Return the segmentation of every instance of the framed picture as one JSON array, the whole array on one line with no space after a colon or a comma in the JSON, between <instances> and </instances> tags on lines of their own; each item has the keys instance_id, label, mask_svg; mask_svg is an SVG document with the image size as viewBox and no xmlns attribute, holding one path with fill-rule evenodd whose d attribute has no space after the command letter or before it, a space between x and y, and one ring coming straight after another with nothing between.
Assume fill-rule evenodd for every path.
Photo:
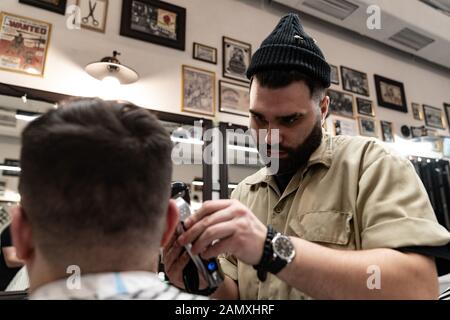
<instances>
[{"instance_id":1,"label":"framed picture","mask_svg":"<svg viewBox=\"0 0 450 320\"><path fill-rule=\"evenodd\" d=\"M423 107L425 123L428 126L435 128L441 129L445 129L445 127L442 110L438 108L427 105L424 104Z\"/></svg>"},{"instance_id":2,"label":"framed picture","mask_svg":"<svg viewBox=\"0 0 450 320\"><path fill-rule=\"evenodd\" d=\"M358 120L359 124L360 132L361 135L370 137L374 137L378 138L376 122L375 119L371 118L359 117Z\"/></svg>"},{"instance_id":3,"label":"framed picture","mask_svg":"<svg viewBox=\"0 0 450 320\"><path fill-rule=\"evenodd\" d=\"M87 29L99 32L104 33L106 28L106 24L108 7L108 0L77 0L76 5L80 8L81 12L81 27Z\"/></svg>"},{"instance_id":4,"label":"framed picture","mask_svg":"<svg viewBox=\"0 0 450 320\"><path fill-rule=\"evenodd\" d=\"M383 121L380 121L383 141L388 142L390 143L395 141L393 131L393 125L391 122L385 121L381 120Z\"/></svg>"},{"instance_id":5,"label":"framed picture","mask_svg":"<svg viewBox=\"0 0 450 320\"><path fill-rule=\"evenodd\" d=\"M123 0L120 34L125 36L160 45L169 47L183 51L185 50L185 37L186 15L186 9L175 5L160 1L154 0Z\"/></svg>"},{"instance_id":6,"label":"framed picture","mask_svg":"<svg viewBox=\"0 0 450 320\"><path fill-rule=\"evenodd\" d=\"M330 104L329 109L330 113L335 115L347 117L354 118L353 95L346 93L330 89L328 89L327 94L330 98Z\"/></svg>"},{"instance_id":7,"label":"framed picture","mask_svg":"<svg viewBox=\"0 0 450 320\"><path fill-rule=\"evenodd\" d=\"M339 85L340 83L339 78L339 74L338 67L330 64L331 72L330 78L331 82L331 83Z\"/></svg>"},{"instance_id":8,"label":"framed picture","mask_svg":"<svg viewBox=\"0 0 450 320\"><path fill-rule=\"evenodd\" d=\"M426 130L425 126L415 127L416 126L411 126L411 134L412 138L427 136L427 128Z\"/></svg>"},{"instance_id":9,"label":"framed picture","mask_svg":"<svg viewBox=\"0 0 450 320\"><path fill-rule=\"evenodd\" d=\"M423 119L423 112L420 104L416 103L411 103L412 111L414 119L422 121Z\"/></svg>"},{"instance_id":10,"label":"framed picture","mask_svg":"<svg viewBox=\"0 0 450 320\"><path fill-rule=\"evenodd\" d=\"M67 0L19 0L19 3L21 3L37 7L43 9L58 13L64 15L65 15Z\"/></svg>"},{"instance_id":11,"label":"framed picture","mask_svg":"<svg viewBox=\"0 0 450 320\"><path fill-rule=\"evenodd\" d=\"M249 82L246 76L246 71L250 64L252 52L251 45L243 42L226 37L223 37L223 76L226 78L232 79L245 82Z\"/></svg>"},{"instance_id":12,"label":"framed picture","mask_svg":"<svg viewBox=\"0 0 450 320\"><path fill-rule=\"evenodd\" d=\"M216 48L197 43L193 42L193 59L194 59L214 64L217 64L217 50Z\"/></svg>"},{"instance_id":13,"label":"framed picture","mask_svg":"<svg viewBox=\"0 0 450 320\"><path fill-rule=\"evenodd\" d=\"M219 83L219 111L222 112L240 115L245 116L249 116L249 106L250 100L249 90L248 86L241 85L228 82L220 80Z\"/></svg>"},{"instance_id":14,"label":"framed picture","mask_svg":"<svg viewBox=\"0 0 450 320\"><path fill-rule=\"evenodd\" d=\"M450 103L444 103L444 107L447 119L447 123L449 128L450 128Z\"/></svg>"},{"instance_id":15,"label":"framed picture","mask_svg":"<svg viewBox=\"0 0 450 320\"><path fill-rule=\"evenodd\" d=\"M334 133L337 137L339 135L356 136L358 135L358 131L356 122L354 119L338 118L334 118L333 121Z\"/></svg>"},{"instance_id":16,"label":"framed picture","mask_svg":"<svg viewBox=\"0 0 450 320\"><path fill-rule=\"evenodd\" d=\"M341 72L343 87L344 90L366 96L369 96L369 88L367 74L347 67L341 66Z\"/></svg>"},{"instance_id":17,"label":"framed picture","mask_svg":"<svg viewBox=\"0 0 450 320\"><path fill-rule=\"evenodd\" d=\"M382 77L378 75L374 75L375 83L377 94L378 105L383 107L402 112L407 113L407 105L405 93L403 84L397 81Z\"/></svg>"},{"instance_id":18,"label":"framed picture","mask_svg":"<svg viewBox=\"0 0 450 320\"><path fill-rule=\"evenodd\" d=\"M357 97L356 99L357 105L357 109L359 114L370 116L375 116L375 114L372 101L370 100L365 99Z\"/></svg>"},{"instance_id":19,"label":"framed picture","mask_svg":"<svg viewBox=\"0 0 450 320\"><path fill-rule=\"evenodd\" d=\"M182 67L182 111L186 111L205 115L214 116L215 112L215 72L184 65Z\"/></svg>"},{"instance_id":20,"label":"framed picture","mask_svg":"<svg viewBox=\"0 0 450 320\"><path fill-rule=\"evenodd\" d=\"M50 37L52 25L49 23L8 13L2 12L0 15L0 69L32 75L43 76Z\"/></svg>"}]
</instances>

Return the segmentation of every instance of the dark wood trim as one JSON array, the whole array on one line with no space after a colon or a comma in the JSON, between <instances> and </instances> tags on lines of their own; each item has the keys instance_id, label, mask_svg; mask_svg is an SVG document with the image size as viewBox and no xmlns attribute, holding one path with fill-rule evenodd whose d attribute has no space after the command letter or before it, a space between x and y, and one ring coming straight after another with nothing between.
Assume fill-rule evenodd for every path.
<instances>
[{"instance_id":1,"label":"dark wood trim","mask_svg":"<svg viewBox=\"0 0 450 320\"><path fill-rule=\"evenodd\" d=\"M4 95L14 97L21 97L26 94L28 99L40 101L50 103L56 103L66 99L75 98L77 97L65 94L53 92L45 91L42 90L19 86L3 83L0 82L0 95Z\"/></svg>"},{"instance_id":2,"label":"dark wood trim","mask_svg":"<svg viewBox=\"0 0 450 320\"><path fill-rule=\"evenodd\" d=\"M212 200L212 164L210 160L207 164L204 158L202 162L203 166L203 201ZM203 123L203 132L204 132L213 128L213 125L211 120L204 120ZM203 153L204 154L205 154L205 150L206 148L210 149L210 145L212 144L212 139L208 139L208 141L205 140L205 135L203 138L204 144L202 149Z\"/></svg>"}]
</instances>

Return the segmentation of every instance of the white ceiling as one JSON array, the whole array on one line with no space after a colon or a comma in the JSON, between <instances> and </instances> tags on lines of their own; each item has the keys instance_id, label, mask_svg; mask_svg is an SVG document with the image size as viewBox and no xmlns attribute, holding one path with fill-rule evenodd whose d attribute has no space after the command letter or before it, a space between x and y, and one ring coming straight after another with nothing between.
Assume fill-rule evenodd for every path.
<instances>
[{"instance_id":1,"label":"white ceiling","mask_svg":"<svg viewBox=\"0 0 450 320\"><path fill-rule=\"evenodd\" d=\"M331 16L322 11L317 10L305 5L304 3L312 0L272 0L274 1L308 14L330 23L340 26L406 52L417 56L450 69L450 16L418 0L314 0L320 2L339 8L341 1L348 2L359 7L346 18L342 20ZM417 51L391 40L391 36L406 28L434 40L432 43ZM381 30L371 30L367 28L366 22L369 16L366 10L371 5L377 5L381 11ZM450 0L433 0L442 4Z\"/></svg>"}]
</instances>

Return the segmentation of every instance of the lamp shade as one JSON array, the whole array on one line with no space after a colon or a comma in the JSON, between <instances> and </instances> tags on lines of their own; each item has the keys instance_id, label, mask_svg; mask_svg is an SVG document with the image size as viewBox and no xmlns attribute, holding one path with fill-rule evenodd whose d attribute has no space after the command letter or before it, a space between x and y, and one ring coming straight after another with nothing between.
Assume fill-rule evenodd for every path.
<instances>
[{"instance_id":1,"label":"lamp shade","mask_svg":"<svg viewBox=\"0 0 450 320\"><path fill-rule=\"evenodd\" d=\"M112 57L104 57L101 61L88 64L85 68L86 72L93 77L99 80L103 80L107 77L114 77L122 84L130 84L135 82L140 78L137 72L130 68L121 64L117 58L118 52L114 51Z\"/></svg>"}]
</instances>

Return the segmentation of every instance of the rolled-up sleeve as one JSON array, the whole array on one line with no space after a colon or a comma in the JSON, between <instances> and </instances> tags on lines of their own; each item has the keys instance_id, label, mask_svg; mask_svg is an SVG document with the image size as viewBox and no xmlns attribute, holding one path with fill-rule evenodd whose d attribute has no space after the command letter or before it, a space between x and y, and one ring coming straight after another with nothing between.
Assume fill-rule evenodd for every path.
<instances>
[{"instance_id":1,"label":"rolled-up sleeve","mask_svg":"<svg viewBox=\"0 0 450 320\"><path fill-rule=\"evenodd\" d=\"M383 152L374 152L372 159L368 157L367 166L362 168L358 187L357 210L361 219L361 241L362 249L383 248L399 248L411 246L441 246L450 243L450 233L438 223L426 191L420 179L409 161L391 153Z\"/></svg>"}]
</instances>

